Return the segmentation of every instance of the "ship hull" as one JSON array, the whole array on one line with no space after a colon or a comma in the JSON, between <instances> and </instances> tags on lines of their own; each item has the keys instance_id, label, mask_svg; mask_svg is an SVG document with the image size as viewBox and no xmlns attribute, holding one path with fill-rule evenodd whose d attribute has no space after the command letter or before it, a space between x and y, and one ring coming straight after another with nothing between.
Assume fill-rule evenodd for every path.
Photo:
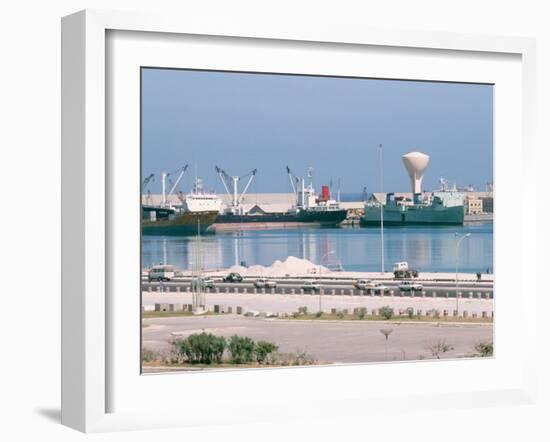
<instances>
[{"instance_id":1,"label":"ship hull","mask_svg":"<svg viewBox=\"0 0 550 442\"><path fill-rule=\"evenodd\" d=\"M347 215L347 210L315 211L304 210L297 213L271 213L252 215L243 215L221 214L215 219L215 224L231 224L235 225L242 224L268 224L276 226L277 224L284 225L292 225L301 226L313 225L330 226L337 225L345 219Z\"/></svg>"},{"instance_id":2,"label":"ship hull","mask_svg":"<svg viewBox=\"0 0 550 442\"><path fill-rule=\"evenodd\" d=\"M414 206L405 208L397 207L385 208L383 214L383 222L385 226L422 225L462 225L464 222L464 206L443 207L423 206ZM361 226L380 226L381 220L380 207L371 207L365 209L365 214L361 220Z\"/></svg>"},{"instance_id":3,"label":"ship hull","mask_svg":"<svg viewBox=\"0 0 550 442\"><path fill-rule=\"evenodd\" d=\"M218 213L214 211L204 212L194 212L174 213L164 209L157 209L148 207L144 207L142 211L142 235L165 235L186 236L209 233L212 233L212 225ZM150 212L154 211L158 216L155 221L151 220Z\"/></svg>"}]
</instances>

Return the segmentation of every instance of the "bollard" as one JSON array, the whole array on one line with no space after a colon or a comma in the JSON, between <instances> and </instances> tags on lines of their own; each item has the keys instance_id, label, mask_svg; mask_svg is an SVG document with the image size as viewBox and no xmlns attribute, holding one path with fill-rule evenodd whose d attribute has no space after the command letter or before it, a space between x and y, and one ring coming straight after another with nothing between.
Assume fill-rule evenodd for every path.
<instances>
[{"instance_id":1,"label":"bollard","mask_svg":"<svg viewBox=\"0 0 550 442\"><path fill-rule=\"evenodd\" d=\"M468 295L469 299L472 299L473 297L473 292L469 292Z\"/></svg>"},{"instance_id":2,"label":"bollard","mask_svg":"<svg viewBox=\"0 0 550 442\"><path fill-rule=\"evenodd\" d=\"M176 286L176 292L179 293L180 293L181 289L180 286Z\"/></svg>"},{"instance_id":3,"label":"bollard","mask_svg":"<svg viewBox=\"0 0 550 442\"><path fill-rule=\"evenodd\" d=\"M423 298L426 296L426 291L424 290L422 290L422 294L421 294Z\"/></svg>"},{"instance_id":4,"label":"bollard","mask_svg":"<svg viewBox=\"0 0 550 442\"><path fill-rule=\"evenodd\" d=\"M482 293L481 292L477 292L477 299L481 299L482 295Z\"/></svg>"},{"instance_id":5,"label":"bollard","mask_svg":"<svg viewBox=\"0 0 550 442\"><path fill-rule=\"evenodd\" d=\"M294 295L295 294L295 290L293 287L291 290L291 294Z\"/></svg>"},{"instance_id":6,"label":"bollard","mask_svg":"<svg viewBox=\"0 0 550 442\"><path fill-rule=\"evenodd\" d=\"M487 312L486 311L482 311L482 318L487 318Z\"/></svg>"},{"instance_id":7,"label":"bollard","mask_svg":"<svg viewBox=\"0 0 550 442\"><path fill-rule=\"evenodd\" d=\"M462 297L462 292L458 292L458 298L461 299Z\"/></svg>"},{"instance_id":8,"label":"bollard","mask_svg":"<svg viewBox=\"0 0 550 442\"><path fill-rule=\"evenodd\" d=\"M344 289L340 289L340 295L344 295Z\"/></svg>"},{"instance_id":9,"label":"bollard","mask_svg":"<svg viewBox=\"0 0 550 442\"><path fill-rule=\"evenodd\" d=\"M335 295L336 294L336 290L334 289L332 289L332 293L330 294Z\"/></svg>"}]
</instances>

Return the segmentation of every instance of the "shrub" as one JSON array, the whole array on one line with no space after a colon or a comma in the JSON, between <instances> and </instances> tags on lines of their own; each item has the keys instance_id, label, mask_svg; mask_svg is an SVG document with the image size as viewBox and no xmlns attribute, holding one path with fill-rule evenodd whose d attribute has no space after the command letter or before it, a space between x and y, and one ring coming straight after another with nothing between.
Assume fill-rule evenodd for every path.
<instances>
[{"instance_id":1,"label":"shrub","mask_svg":"<svg viewBox=\"0 0 550 442\"><path fill-rule=\"evenodd\" d=\"M440 359L442 353L445 353L454 349L451 345L447 344L445 340L443 339L444 340L439 340L435 342L428 346L428 350L430 351L431 355L437 358L438 359Z\"/></svg>"},{"instance_id":2,"label":"shrub","mask_svg":"<svg viewBox=\"0 0 550 442\"><path fill-rule=\"evenodd\" d=\"M318 318L320 318L323 314L323 312L321 311L319 311L315 313L315 317Z\"/></svg>"},{"instance_id":3,"label":"shrub","mask_svg":"<svg viewBox=\"0 0 550 442\"><path fill-rule=\"evenodd\" d=\"M342 311L340 311L336 313L337 318L339 319L343 319L345 315L344 314Z\"/></svg>"},{"instance_id":4,"label":"shrub","mask_svg":"<svg viewBox=\"0 0 550 442\"><path fill-rule=\"evenodd\" d=\"M435 318L440 318L440 311L436 309L432 309L427 312L427 313Z\"/></svg>"},{"instance_id":5,"label":"shrub","mask_svg":"<svg viewBox=\"0 0 550 442\"><path fill-rule=\"evenodd\" d=\"M230 354L231 362L237 364L241 364L248 363L252 362L254 358L255 344L251 338L234 335L229 339L228 348Z\"/></svg>"},{"instance_id":6,"label":"shrub","mask_svg":"<svg viewBox=\"0 0 550 442\"><path fill-rule=\"evenodd\" d=\"M157 354L153 351L149 349L145 348L142 348L141 352L141 356L142 362L150 362L154 361L158 359Z\"/></svg>"},{"instance_id":7,"label":"shrub","mask_svg":"<svg viewBox=\"0 0 550 442\"><path fill-rule=\"evenodd\" d=\"M405 311L405 312L409 318L413 318L414 316L414 309L412 307L408 307Z\"/></svg>"},{"instance_id":8,"label":"shrub","mask_svg":"<svg viewBox=\"0 0 550 442\"><path fill-rule=\"evenodd\" d=\"M358 319L363 320L366 315L366 309L364 308L360 308L357 314Z\"/></svg>"},{"instance_id":9,"label":"shrub","mask_svg":"<svg viewBox=\"0 0 550 442\"><path fill-rule=\"evenodd\" d=\"M383 317L383 318L387 320L391 319L394 313L394 309L388 306L384 306L379 309L379 315Z\"/></svg>"},{"instance_id":10,"label":"shrub","mask_svg":"<svg viewBox=\"0 0 550 442\"><path fill-rule=\"evenodd\" d=\"M173 343L176 349L176 354L183 356L191 363L202 363L206 364L221 363L224 351L226 347L226 342L225 338L216 336L212 334L203 332L199 334L193 334L182 340L177 340Z\"/></svg>"},{"instance_id":11,"label":"shrub","mask_svg":"<svg viewBox=\"0 0 550 442\"><path fill-rule=\"evenodd\" d=\"M492 341L490 342L481 342L475 346L476 351L480 354L481 357L492 357L493 355L493 343Z\"/></svg>"},{"instance_id":12,"label":"shrub","mask_svg":"<svg viewBox=\"0 0 550 442\"><path fill-rule=\"evenodd\" d=\"M265 341L258 341L255 346L256 361L260 364L262 364L266 362L269 356L273 353L278 350L278 346L271 342Z\"/></svg>"}]
</instances>

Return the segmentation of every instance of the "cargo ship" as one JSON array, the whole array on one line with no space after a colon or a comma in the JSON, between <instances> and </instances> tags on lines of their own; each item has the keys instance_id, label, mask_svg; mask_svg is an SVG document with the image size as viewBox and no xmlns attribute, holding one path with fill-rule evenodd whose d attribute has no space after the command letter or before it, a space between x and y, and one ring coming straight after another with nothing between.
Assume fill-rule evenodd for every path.
<instances>
[{"instance_id":1,"label":"cargo ship","mask_svg":"<svg viewBox=\"0 0 550 442\"><path fill-rule=\"evenodd\" d=\"M347 210L341 208L339 202L330 198L329 186L322 186L321 196L317 194L311 181L307 186L304 178L297 178L287 166L287 171L296 199L295 205L285 212L267 212L257 205L246 212L243 211L241 203L244 193L251 183L250 179L242 195L238 198L236 188L237 179L226 174L223 170L216 168L228 193L233 197L232 204L219 214L215 221L215 229L221 229L228 228L232 225L243 225L247 224L249 228L254 228L254 225L264 227L298 227L303 225L320 226L335 226L342 222L347 216ZM233 192L229 192L229 181L233 178ZM255 174L255 170L251 174L252 179ZM308 175L311 179L311 170Z\"/></svg>"},{"instance_id":2,"label":"cargo ship","mask_svg":"<svg viewBox=\"0 0 550 442\"><path fill-rule=\"evenodd\" d=\"M429 162L429 156L423 153L414 151L402 156L402 160L411 180L412 194L412 200L402 196L397 198L394 193L387 193L385 204L373 198L365 203L364 215L361 219L361 226L380 226L381 224L389 226L414 225L462 225L464 221L464 194L443 188L438 192L431 193L428 197L424 198L421 188L424 172Z\"/></svg>"},{"instance_id":3,"label":"cargo ship","mask_svg":"<svg viewBox=\"0 0 550 442\"><path fill-rule=\"evenodd\" d=\"M421 225L463 225L465 210L461 199L450 195L446 197L439 192L434 192L431 196L431 201L426 203L419 201L417 197L413 202L404 198L396 198L393 193L388 193L386 199L386 204L381 208L381 202L369 201L365 204L365 213L361 220L361 226L381 226L382 216L384 226Z\"/></svg>"},{"instance_id":4,"label":"cargo ship","mask_svg":"<svg viewBox=\"0 0 550 442\"><path fill-rule=\"evenodd\" d=\"M178 194L179 203L169 202L173 189L166 195L164 182L162 202L160 206L142 205L142 235L172 235L183 236L209 233L213 232L212 226L218 215L221 207L221 200L213 193L204 192L201 179L197 179L191 193L186 195Z\"/></svg>"}]
</instances>

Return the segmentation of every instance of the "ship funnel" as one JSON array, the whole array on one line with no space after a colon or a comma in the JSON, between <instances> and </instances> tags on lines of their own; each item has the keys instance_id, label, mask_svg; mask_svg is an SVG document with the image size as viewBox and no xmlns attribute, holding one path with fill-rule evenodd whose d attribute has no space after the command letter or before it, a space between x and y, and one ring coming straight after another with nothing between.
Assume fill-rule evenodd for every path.
<instances>
[{"instance_id":1,"label":"ship funnel","mask_svg":"<svg viewBox=\"0 0 550 442\"><path fill-rule=\"evenodd\" d=\"M411 152L402 156L403 163L409 174L411 180L412 190L413 195L422 193L421 186L424 172L429 162L429 156L420 152Z\"/></svg>"}]
</instances>

